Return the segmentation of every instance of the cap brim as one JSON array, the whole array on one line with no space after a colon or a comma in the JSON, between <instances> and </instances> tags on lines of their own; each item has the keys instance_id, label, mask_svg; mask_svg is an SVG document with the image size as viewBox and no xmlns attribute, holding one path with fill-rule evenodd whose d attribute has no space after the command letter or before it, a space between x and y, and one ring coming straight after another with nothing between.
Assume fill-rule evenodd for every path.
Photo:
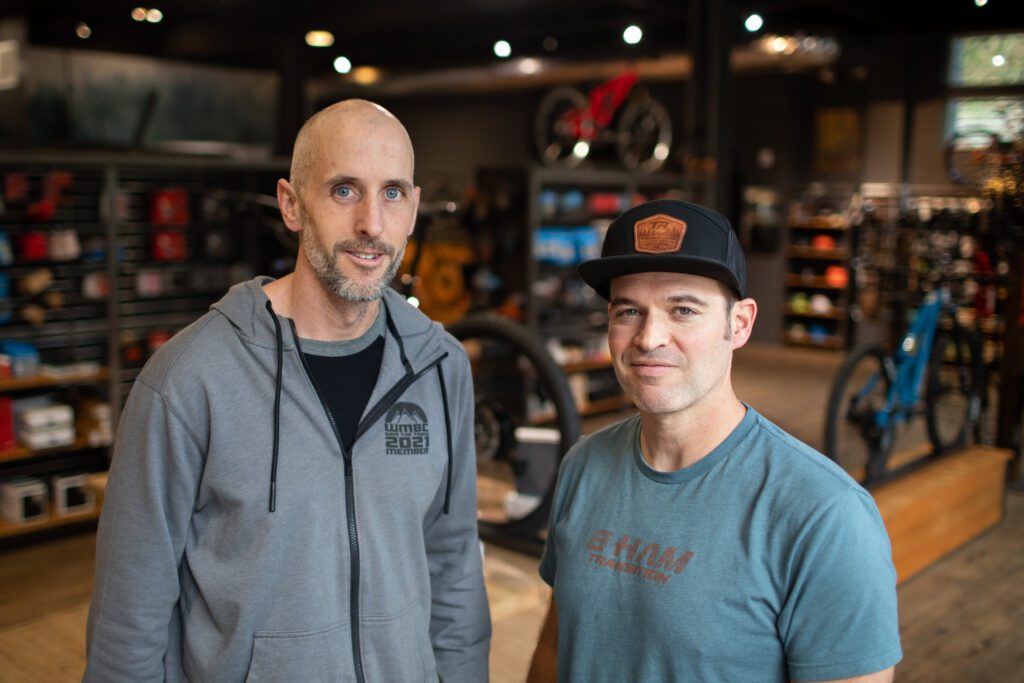
<instances>
[{"instance_id":1,"label":"cap brim","mask_svg":"<svg viewBox=\"0 0 1024 683\"><path fill-rule=\"evenodd\" d=\"M744 298L744 294L732 272L718 261L698 257L670 255L661 256L653 255L627 255L625 256L612 256L589 260L578 265L577 270L583 281L594 289L606 300L610 300L610 282L614 277L644 272L670 272L699 275L719 281L729 286L740 299Z\"/></svg>"}]
</instances>

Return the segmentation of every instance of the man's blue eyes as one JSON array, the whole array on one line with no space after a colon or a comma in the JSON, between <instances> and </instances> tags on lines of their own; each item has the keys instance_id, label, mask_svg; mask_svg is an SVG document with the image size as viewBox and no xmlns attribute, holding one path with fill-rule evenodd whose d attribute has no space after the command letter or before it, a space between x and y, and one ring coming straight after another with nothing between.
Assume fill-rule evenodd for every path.
<instances>
[{"instance_id":1,"label":"man's blue eyes","mask_svg":"<svg viewBox=\"0 0 1024 683\"><path fill-rule=\"evenodd\" d=\"M402 190L398 188L387 188L384 193L386 198L390 200L400 199L404 194ZM335 189L335 194L342 198L349 198L355 195L352 188L346 186L342 186Z\"/></svg>"}]
</instances>

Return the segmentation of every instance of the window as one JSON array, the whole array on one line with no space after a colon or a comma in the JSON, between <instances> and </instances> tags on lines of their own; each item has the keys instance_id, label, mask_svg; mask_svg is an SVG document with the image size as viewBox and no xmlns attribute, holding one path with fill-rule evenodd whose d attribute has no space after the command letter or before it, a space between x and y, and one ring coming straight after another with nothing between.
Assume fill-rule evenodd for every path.
<instances>
[{"instance_id":1,"label":"window","mask_svg":"<svg viewBox=\"0 0 1024 683\"><path fill-rule=\"evenodd\" d=\"M952 97L949 102L947 122L948 139L955 139L957 148L972 149L986 148L995 143L1011 144L1024 138L1024 33L961 36L952 40L949 79Z\"/></svg>"}]
</instances>

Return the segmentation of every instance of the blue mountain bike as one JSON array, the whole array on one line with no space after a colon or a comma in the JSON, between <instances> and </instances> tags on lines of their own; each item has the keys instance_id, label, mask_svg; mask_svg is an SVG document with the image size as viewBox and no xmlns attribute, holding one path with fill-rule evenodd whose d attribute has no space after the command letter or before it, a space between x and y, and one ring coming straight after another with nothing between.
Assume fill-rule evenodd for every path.
<instances>
[{"instance_id":1,"label":"blue mountain bike","mask_svg":"<svg viewBox=\"0 0 1024 683\"><path fill-rule=\"evenodd\" d=\"M825 436L825 453L869 486L891 475L890 461L897 428L923 413L934 456L965 446L971 437L980 415L985 379L981 342L978 336L957 321L955 305L947 287L941 287L927 295L912 324L894 353L889 354L881 344L870 343L857 346L842 365L833 384L827 410Z\"/></svg>"}]
</instances>

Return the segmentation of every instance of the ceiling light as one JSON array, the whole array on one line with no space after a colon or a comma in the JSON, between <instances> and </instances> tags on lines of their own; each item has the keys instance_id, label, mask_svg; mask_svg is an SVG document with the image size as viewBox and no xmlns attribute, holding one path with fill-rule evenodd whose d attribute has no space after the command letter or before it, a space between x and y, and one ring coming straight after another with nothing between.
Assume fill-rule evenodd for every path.
<instances>
[{"instance_id":1,"label":"ceiling light","mask_svg":"<svg viewBox=\"0 0 1024 683\"><path fill-rule=\"evenodd\" d=\"M1001 54L997 54L992 57L992 62L993 66L997 67L1001 67L1005 65L1006 61L1005 57Z\"/></svg>"},{"instance_id":2,"label":"ceiling light","mask_svg":"<svg viewBox=\"0 0 1024 683\"><path fill-rule=\"evenodd\" d=\"M75 29L76 36L82 39L88 39L91 35L92 31L90 27L84 22L80 22L76 24Z\"/></svg>"},{"instance_id":3,"label":"ceiling light","mask_svg":"<svg viewBox=\"0 0 1024 683\"><path fill-rule=\"evenodd\" d=\"M330 31L322 30L311 30L305 34L305 40L306 44L312 47L331 47L334 43L334 36Z\"/></svg>"},{"instance_id":4,"label":"ceiling light","mask_svg":"<svg viewBox=\"0 0 1024 683\"><path fill-rule=\"evenodd\" d=\"M524 74L529 75L537 73L541 69L541 64L538 59L531 57L521 58L518 64L518 70Z\"/></svg>"},{"instance_id":5,"label":"ceiling light","mask_svg":"<svg viewBox=\"0 0 1024 683\"><path fill-rule=\"evenodd\" d=\"M641 41L643 33L639 26L631 25L624 30L622 36L625 43L632 45L638 44Z\"/></svg>"},{"instance_id":6,"label":"ceiling light","mask_svg":"<svg viewBox=\"0 0 1024 683\"><path fill-rule=\"evenodd\" d=\"M764 23L763 19L760 15L755 13L748 16L744 22L744 26L748 32L755 32L761 29Z\"/></svg>"},{"instance_id":7,"label":"ceiling light","mask_svg":"<svg viewBox=\"0 0 1024 683\"><path fill-rule=\"evenodd\" d=\"M585 159L588 155L590 150L590 146L588 142L580 140L573 147L572 155L580 159Z\"/></svg>"},{"instance_id":8,"label":"ceiling light","mask_svg":"<svg viewBox=\"0 0 1024 683\"><path fill-rule=\"evenodd\" d=\"M147 22L152 23L158 23L162 21L163 17L163 13L159 9L153 8L147 11L145 18Z\"/></svg>"},{"instance_id":9,"label":"ceiling light","mask_svg":"<svg viewBox=\"0 0 1024 683\"><path fill-rule=\"evenodd\" d=\"M333 65L336 72L340 74L346 74L350 72L352 68L351 61L347 57L339 56L334 60Z\"/></svg>"},{"instance_id":10,"label":"ceiling light","mask_svg":"<svg viewBox=\"0 0 1024 683\"><path fill-rule=\"evenodd\" d=\"M556 38L552 36L549 36L544 38L542 45L546 51L555 51L558 47L558 42Z\"/></svg>"},{"instance_id":11,"label":"ceiling light","mask_svg":"<svg viewBox=\"0 0 1024 683\"><path fill-rule=\"evenodd\" d=\"M374 67L368 66L363 66L355 69L351 72L352 79L357 83L363 85L370 85L380 80L381 74L380 70Z\"/></svg>"},{"instance_id":12,"label":"ceiling light","mask_svg":"<svg viewBox=\"0 0 1024 683\"><path fill-rule=\"evenodd\" d=\"M135 21L140 22L145 21L147 12L146 8L140 7L136 7L131 11L131 16Z\"/></svg>"},{"instance_id":13,"label":"ceiling light","mask_svg":"<svg viewBox=\"0 0 1024 683\"><path fill-rule=\"evenodd\" d=\"M975 0L975 5L978 7L983 7L987 4L988 0Z\"/></svg>"},{"instance_id":14,"label":"ceiling light","mask_svg":"<svg viewBox=\"0 0 1024 683\"><path fill-rule=\"evenodd\" d=\"M510 56L511 52L511 46L506 40L499 40L493 44L493 50L495 55L500 58L506 58Z\"/></svg>"}]
</instances>

